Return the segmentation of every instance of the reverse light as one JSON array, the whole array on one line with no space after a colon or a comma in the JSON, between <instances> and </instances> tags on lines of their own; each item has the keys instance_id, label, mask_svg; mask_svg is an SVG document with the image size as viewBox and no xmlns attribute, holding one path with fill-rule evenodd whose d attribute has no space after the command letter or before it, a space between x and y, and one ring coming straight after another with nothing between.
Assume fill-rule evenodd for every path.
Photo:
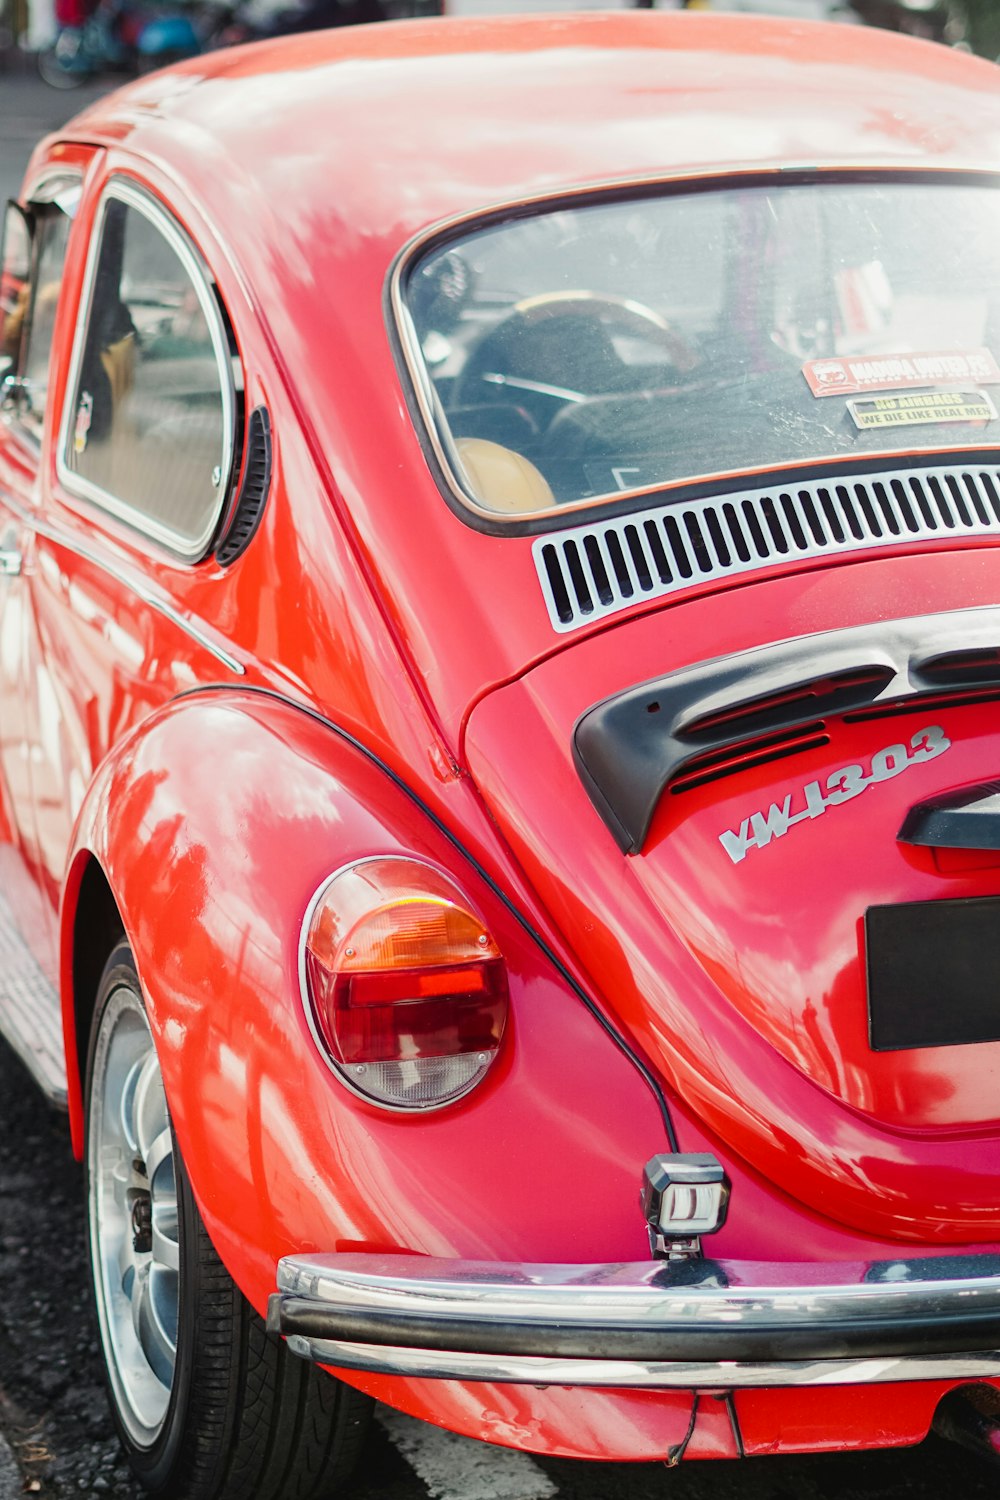
<instances>
[{"instance_id":1,"label":"reverse light","mask_svg":"<svg viewBox=\"0 0 1000 1500\"><path fill-rule=\"evenodd\" d=\"M452 1102L471 1090L485 1075L498 1052L508 1009L507 966L489 930L456 884L442 872L416 859L388 856L364 860L338 871L317 891L304 921L301 965L304 1002L312 1031L332 1069L356 1092L375 1103L398 1109L428 1109Z\"/></svg>"},{"instance_id":2,"label":"reverse light","mask_svg":"<svg viewBox=\"0 0 1000 1500\"><path fill-rule=\"evenodd\" d=\"M699 1253L698 1236L716 1231L725 1221L730 1189L724 1170L718 1161L710 1154L661 1154L647 1162L643 1173L642 1208L649 1232L653 1254L669 1256Z\"/></svg>"}]
</instances>

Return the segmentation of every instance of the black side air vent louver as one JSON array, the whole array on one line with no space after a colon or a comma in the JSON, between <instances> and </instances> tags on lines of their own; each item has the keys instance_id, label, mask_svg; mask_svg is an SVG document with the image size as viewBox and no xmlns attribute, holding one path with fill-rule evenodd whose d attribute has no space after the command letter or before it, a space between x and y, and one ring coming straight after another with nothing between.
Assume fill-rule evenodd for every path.
<instances>
[{"instance_id":1,"label":"black side air vent louver","mask_svg":"<svg viewBox=\"0 0 1000 1500\"><path fill-rule=\"evenodd\" d=\"M995 648L941 653L922 661L919 665L920 680L930 685L939 685L944 688L962 688L982 684L1000 687L1000 651Z\"/></svg>"},{"instance_id":2,"label":"black side air vent louver","mask_svg":"<svg viewBox=\"0 0 1000 1500\"><path fill-rule=\"evenodd\" d=\"M580 778L596 809L624 853L640 853L659 800L665 791L684 791L746 768L828 743L827 717L856 719L916 711L926 715L940 706L976 701L1000 692L1000 606L984 607L885 621L783 640L701 662L630 687L594 705L579 717L573 732L573 755Z\"/></svg>"},{"instance_id":3,"label":"black side air vent louver","mask_svg":"<svg viewBox=\"0 0 1000 1500\"><path fill-rule=\"evenodd\" d=\"M240 489L230 522L216 550L217 561L224 566L230 565L246 550L260 522L269 492L272 466L271 428L268 410L264 407L257 407L251 413L248 426L247 457Z\"/></svg>"}]
</instances>

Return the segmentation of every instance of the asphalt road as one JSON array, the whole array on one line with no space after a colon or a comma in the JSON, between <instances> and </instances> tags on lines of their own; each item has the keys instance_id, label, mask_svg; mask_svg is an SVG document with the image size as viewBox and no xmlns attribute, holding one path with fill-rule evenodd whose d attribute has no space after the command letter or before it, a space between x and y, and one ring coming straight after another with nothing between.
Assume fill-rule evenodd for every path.
<instances>
[{"instance_id":1,"label":"asphalt road","mask_svg":"<svg viewBox=\"0 0 1000 1500\"><path fill-rule=\"evenodd\" d=\"M70 1155L64 1118L49 1110L14 1056L0 1041L0 1500L18 1500L27 1491L48 1500L106 1496L113 1500L139 1500L139 1494L120 1460L105 1402L87 1281L79 1168ZM374 1430L360 1478L348 1500L938 1500L958 1493L966 1500L996 1500L999 1478L972 1456L932 1439L916 1450L802 1459L754 1459L742 1463L690 1464L670 1473L660 1464L601 1466L530 1458L459 1438L385 1411ZM68 94L52 93L27 70L0 67L0 193L5 199L17 190L32 144L100 90L91 88Z\"/></svg>"},{"instance_id":2,"label":"asphalt road","mask_svg":"<svg viewBox=\"0 0 1000 1500\"><path fill-rule=\"evenodd\" d=\"M107 89L107 84L88 84L67 92L53 90L41 83L30 60L0 54L0 204L15 195L19 189L31 149L42 136L60 126L75 112Z\"/></svg>"},{"instance_id":3,"label":"asphalt road","mask_svg":"<svg viewBox=\"0 0 1000 1500\"><path fill-rule=\"evenodd\" d=\"M119 1457L105 1401L86 1267L80 1168L71 1156L64 1117L46 1104L15 1056L0 1041L0 1435L0 1500L20 1500L26 1489L48 1500L107 1497L111 1500L142 1500ZM383 1409L374 1428L357 1483L341 1500L940 1500L958 1494L965 1500L997 1500L998 1476L965 1452L932 1439L915 1450L843 1456L817 1456L684 1465L670 1472L662 1464L604 1465L537 1459L453 1436Z\"/></svg>"}]
</instances>

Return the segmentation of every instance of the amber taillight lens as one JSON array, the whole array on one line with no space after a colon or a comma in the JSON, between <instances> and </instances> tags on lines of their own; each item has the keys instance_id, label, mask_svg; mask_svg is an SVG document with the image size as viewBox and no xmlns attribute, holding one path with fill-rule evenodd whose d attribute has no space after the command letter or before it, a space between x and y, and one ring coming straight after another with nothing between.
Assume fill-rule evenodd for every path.
<instances>
[{"instance_id":1,"label":"amber taillight lens","mask_svg":"<svg viewBox=\"0 0 1000 1500\"><path fill-rule=\"evenodd\" d=\"M426 1109L449 1103L465 1094L483 1078L499 1049L508 1010L507 967L493 938L471 904L451 879L420 860L379 856L347 867L330 878L313 902L304 933L302 976L312 1029L335 1071L357 1092L379 1104L401 1109Z\"/></svg>"}]
</instances>

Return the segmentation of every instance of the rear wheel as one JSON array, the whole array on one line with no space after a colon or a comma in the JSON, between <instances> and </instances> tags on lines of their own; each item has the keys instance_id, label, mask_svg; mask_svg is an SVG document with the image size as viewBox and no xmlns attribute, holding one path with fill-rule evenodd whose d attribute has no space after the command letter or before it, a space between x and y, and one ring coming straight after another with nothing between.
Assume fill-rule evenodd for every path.
<instances>
[{"instance_id":1,"label":"rear wheel","mask_svg":"<svg viewBox=\"0 0 1000 1500\"><path fill-rule=\"evenodd\" d=\"M197 1209L171 1127L160 1070L131 953L123 943L109 957L99 990L87 1067L86 1165L89 1243L99 1327L113 1415L132 1468L145 1488L163 1500L315 1500L332 1495L355 1467L372 1405L368 1398L288 1354L241 1295L215 1253Z\"/></svg>"}]
</instances>

